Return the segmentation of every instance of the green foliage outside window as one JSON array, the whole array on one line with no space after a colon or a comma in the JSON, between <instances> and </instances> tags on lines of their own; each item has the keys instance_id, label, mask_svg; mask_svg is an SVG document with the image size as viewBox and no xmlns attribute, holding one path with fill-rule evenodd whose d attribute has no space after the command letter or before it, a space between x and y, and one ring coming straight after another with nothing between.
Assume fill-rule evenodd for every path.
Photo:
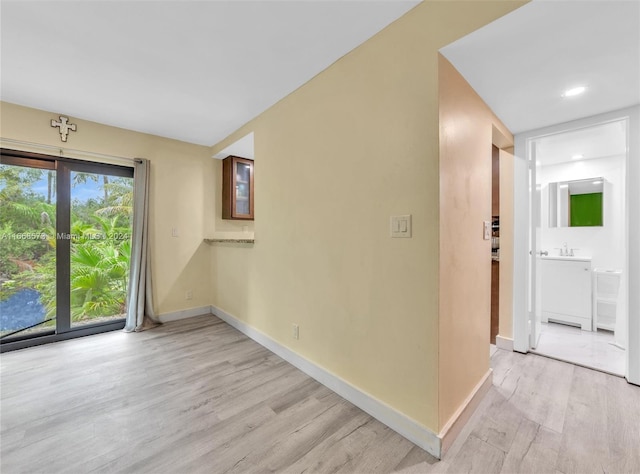
<instances>
[{"instance_id":1,"label":"green foliage outside window","mask_svg":"<svg viewBox=\"0 0 640 474\"><path fill-rule=\"evenodd\" d=\"M131 245L130 239L132 215L133 179L80 173L74 173L73 186L80 186L90 180L95 181L102 191L101 198L71 202L71 316L74 321L124 314ZM47 318L56 316L56 279L55 256L56 239L55 173L45 170L0 165L0 301L22 289L31 287L40 293L40 299L46 310ZM33 192L34 184L48 182L46 195ZM27 235L31 238L15 238Z\"/></svg>"}]
</instances>

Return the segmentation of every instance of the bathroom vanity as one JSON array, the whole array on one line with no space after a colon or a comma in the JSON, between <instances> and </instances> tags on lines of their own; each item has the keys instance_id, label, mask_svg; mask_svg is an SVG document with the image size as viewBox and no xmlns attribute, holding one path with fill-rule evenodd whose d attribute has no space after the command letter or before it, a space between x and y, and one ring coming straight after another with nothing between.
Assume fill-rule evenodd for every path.
<instances>
[{"instance_id":1,"label":"bathroom vanity","mask_svg":"<svg viewBox=\"0 0 640 474\"><path fill-rule=\"evenodd\" d=\"M555 256L541 257L542 309L542 322L553 321L578 325L585 331L591 331L593 327L592 318L592 283L591 258L585 257Z\"/></svg>"}]
</instances>

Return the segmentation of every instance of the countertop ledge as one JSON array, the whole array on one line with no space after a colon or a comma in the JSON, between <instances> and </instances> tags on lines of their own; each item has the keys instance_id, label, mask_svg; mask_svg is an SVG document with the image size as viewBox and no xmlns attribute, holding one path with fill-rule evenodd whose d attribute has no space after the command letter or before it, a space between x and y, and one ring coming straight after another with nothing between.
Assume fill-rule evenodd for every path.
<instances>
[{"instance_id":1,"label":"countertop ledge","mask_svg":"<svg viewBox=\"0 0 640 474\"><path fill-rule=\"evenodd\" d=\"M253 244L255 243L255 239L245 239L225 238L205 238L204 241L211 244L212 243L230 243L249 244Z\"/></svg>"}]
</instances>

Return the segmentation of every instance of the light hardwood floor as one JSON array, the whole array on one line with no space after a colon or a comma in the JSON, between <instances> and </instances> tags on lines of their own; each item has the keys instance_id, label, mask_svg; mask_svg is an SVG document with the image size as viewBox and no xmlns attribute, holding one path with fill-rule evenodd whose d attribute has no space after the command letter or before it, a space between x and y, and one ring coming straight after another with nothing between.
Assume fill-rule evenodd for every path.
<instances>
[{"instance_id":1,"label":"light hardwood floor","mask_svg":"<svg viewBox=\"0 0 640 474\"><path fill-rule=\"evenodd\" d=\"M174 322L140 334L109 333L3 354L0 359L0 470L2 474L43 472L256 473L280 472L413 473L459 472L498 473L533 472L537 473L640 472L640 388L628 385L623 379L533 355L497 351L493 357L494 386L443 460L439 461L215 317L205 316Z\"/></svg>"}]
</instances>

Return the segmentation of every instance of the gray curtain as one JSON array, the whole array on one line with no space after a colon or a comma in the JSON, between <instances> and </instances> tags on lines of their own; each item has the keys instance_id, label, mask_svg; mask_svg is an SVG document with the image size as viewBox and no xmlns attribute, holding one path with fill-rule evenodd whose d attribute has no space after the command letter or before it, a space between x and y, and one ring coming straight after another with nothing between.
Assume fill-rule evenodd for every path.
<instances>
[{"instance_id":1,"label":"gray curtain","mask_svg":"<svg viewBox=\"0 0 640 474\"><path fill-rule=\"evenodd\" d=\"M132 242L127 302L127 312L124 332L140 331L154 327L160 323L154 314L151 279L151 261L148 226L149 214L149 187L150 165L149 161L145 159L134 159L134 202Z\"/></svg>"}]
</instances>

